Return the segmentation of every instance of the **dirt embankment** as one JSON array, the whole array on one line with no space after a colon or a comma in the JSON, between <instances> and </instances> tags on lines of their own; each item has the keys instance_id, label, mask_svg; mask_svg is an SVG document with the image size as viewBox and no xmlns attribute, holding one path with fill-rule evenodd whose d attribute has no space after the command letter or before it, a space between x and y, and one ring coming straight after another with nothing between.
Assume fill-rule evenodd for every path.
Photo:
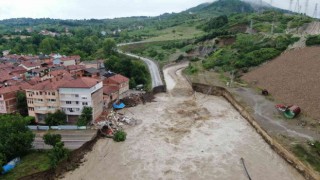
<instances>
[{"instance_id":1,"label":"dirt embankment","mask_svg":"<svg viewBox=\"0 0 320 180\"><path fill-rule=\"evenodd\" d=\"M293 50L286 53L262 66L257 68L243 76L242 79L260 88L267 89L277 101L279 101L289 105L292 104L296 104L302 108L302 112L310 116L314 119L320 120L320 115L319 111L320 105L320 98L319 94L320 84L320 69L319 71L320 63L320 47L309 47L303 49Z\"/></svg>"},{"instance_id":2,"label":"dirt embankment","mask_svg":"<svg viewBox=\"0 0 320 180\"><path fill-rule=\"evenodd\" d=\"M53 180L67 172L77 168L83 161L82 161L85 154L91 151L93 147L100 138L100 131L97 131L97 134L89 141L84 144L79 148L71 152L68 159L63 161L59 163L56 169L49 169L49 170L37 173L27 176L19 179L22 180Z\"/></svg>"},{"instance_id":3,"label":"dirt embankment","mask_svg":"<svg viewBox=\"0 0 320 180\"><path fill-rule=\"evenodd\" d=\"M281 145L275 140L263 129L260 126L254 119L246 110L245 108L240 105L229 91L222 87L217 87L194 83L192 86L195 91L199 92L216 96L221 96L231 103L236 110L250 123L263 138L270 146L270 147L275 151L302 174L306 179L316 180L320 178L319 174L315 172L312 168L307 166L304 164L290 152Z\"/></svg>"}]
</instances>

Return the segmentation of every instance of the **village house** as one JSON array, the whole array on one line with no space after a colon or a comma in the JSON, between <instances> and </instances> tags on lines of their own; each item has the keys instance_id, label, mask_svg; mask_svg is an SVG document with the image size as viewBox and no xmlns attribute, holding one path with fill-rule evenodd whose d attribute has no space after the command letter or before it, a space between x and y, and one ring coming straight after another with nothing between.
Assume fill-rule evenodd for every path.
<instances>
[{"instance_id":1,"label":"village house","mask_svg":"<svg viewBox=\"0 0 320 180\"><path fill-rule=\"evenodd\" d=\"M100 78L100 74L99 70L98 70L95 68L88 68L84 70L84 75L85 77L89 77L99 79Z\"/></svg>"},{"instance_id":2,"label":"village house","mask_svg":"<svg viewBox=\"0 0 320 180\"><path fill-rule=\"evenodd\" d=\"M41 63L40 62L26 61L24 62L20 62L22 63L18 66L20 66L27 70L28 71L34 69L39 68L41 67Z\"/></svg>"},{"instance_id":3,"label":"village house","mask_svg":"<svg viewBox=\"0 0 320 180\"><path fill-rule=\"evenodd\" d=\"M111 103L115 101L119 98L119 88L116 86L108 86L104 85L103 88L103 93L104 107L107 108L108 108Z\"/></svg>"},{"instance_id":4,"label":"village house","mask_svg":"<svg viewBox=\"0 0 320 180\"><path fill-rule=\"evenodd\" d=\"M104 87L105 86L111 86L118 87L119 91L119 95L120 95L128 91L129 89L129 79L127 77L123 76L120 74L116 74L116 75L109 77L103 80Z\"/></svg>"},{"instance_id":5,"label":"village house","mask_svg":"<svg viewBox=\"0 0 320 180\"><path fill-rule=\"evenodd\" d=\"M84 74L85 66L81 65L69 65L71 66L67 66L66 69L71 75L78 77L82 77Z\"/></svg>"},{"instance_id":6,"label":"village house","mask_svg":"<svg viewBox=\"0 0 320 180\"><path fill-rule=\"evenodd\" d=\"M7 114L16 113L17 111L17 95L18 91L25 91L22 89L28 88L30 85L27 83L22 83L18 85L9 86L5 86L0 88L0 114Z\"/></svg>"},{"instance_id":7,"label":"village house","mask_svg":"<svg viewBox=\"0 0 320 180\"><path fill-rule=\"evenodd\" d=\"M94 68L100 70L98 69L103 69L105 68L104 63L104 61L102 60L94 60L92 61L82 61L80 64L80 65L84 65L86 69L87 67L87 69L90 68Z\"/></svg>"}]
</instances>

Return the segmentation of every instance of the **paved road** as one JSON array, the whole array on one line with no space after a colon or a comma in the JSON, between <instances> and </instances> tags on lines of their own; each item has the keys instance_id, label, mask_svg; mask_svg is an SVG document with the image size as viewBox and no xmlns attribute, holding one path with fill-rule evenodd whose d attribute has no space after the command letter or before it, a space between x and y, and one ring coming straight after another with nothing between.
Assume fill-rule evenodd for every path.
<instances>
[{"instance_id":1,"label":"paved road","mask_svg":"<svg viewBox=\"0 0 320 180\"><path fill-rule=\"evenodd\" d=\"M151 75L152 81L152 88L163 85L163 81L162 81L159 68L155 62L147 58L146 58L129 53L124 52L120 51L118 51L118 52L126 55L132 57L142 60L145 64L147 64L149 70Z\"/></svg>"},{"instance_id":2,"label":"paved road","mask_svg":"<svg viewBox=\"0 0 320 180\"><path fill-rule=\"evenodd\" d=\"M96 133L96 130L83 130L79 131L69 130L67 130L62 131L55 131L50 133L57 134L61 134L62 138L62 140L64 143L66 148L72 150L76 149L80 147L85 143L93 138ZM45 144L42 138L45 133L47 133L47 131L34 131L34 132L36 135L33 145L34 149L49 149L52 147Z\"/></svg>"}]
</instances>

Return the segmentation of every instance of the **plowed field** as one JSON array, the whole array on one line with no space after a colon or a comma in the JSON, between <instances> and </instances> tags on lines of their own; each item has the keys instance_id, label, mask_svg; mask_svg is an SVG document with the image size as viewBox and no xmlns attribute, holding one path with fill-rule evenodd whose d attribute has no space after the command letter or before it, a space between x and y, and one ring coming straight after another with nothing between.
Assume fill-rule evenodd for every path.
<instances>
[{"instance_id":1,"label":"plowed field","mask_svg":"<svg viewBox=\"0 0 320 180\"><path fill-rule=\"evenodd\" d=\"M259 67L244 75L241 79L254 84L258 87L267 89L276 100L288 104L296 104L302 108L302 112L316 119L320 120L320 115L319 111L320 107L320 47L310 47L302 49L293 50L282 55L266 64Z\"/></svg>"}]
</instances>

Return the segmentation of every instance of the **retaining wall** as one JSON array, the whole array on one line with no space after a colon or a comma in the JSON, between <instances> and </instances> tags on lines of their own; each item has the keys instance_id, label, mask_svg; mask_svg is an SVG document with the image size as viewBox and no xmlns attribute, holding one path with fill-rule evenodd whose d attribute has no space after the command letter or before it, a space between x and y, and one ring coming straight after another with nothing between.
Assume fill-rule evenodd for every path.
<instances>
[{"instance_id":1,"label":"retaining wall","mask_svg":"<svg viewBox=\"0 0 320 180\"><path fill-rule=\"evenodd\" d=\"M311 180L319 180L320 178L319 174L316 172L310 167L301 162L301 161L274 139L260 126L250 114L234 97L228 90L222 87L205 85L204 84L192 83L192 88L197 92L208 94L216 96L221 96L225 98L229 103L231 103L234 108L250 123L262 137L270 146L270 147L282 157L291 165L301 173L306 179Z\"/></svg>"}]
</instances>

